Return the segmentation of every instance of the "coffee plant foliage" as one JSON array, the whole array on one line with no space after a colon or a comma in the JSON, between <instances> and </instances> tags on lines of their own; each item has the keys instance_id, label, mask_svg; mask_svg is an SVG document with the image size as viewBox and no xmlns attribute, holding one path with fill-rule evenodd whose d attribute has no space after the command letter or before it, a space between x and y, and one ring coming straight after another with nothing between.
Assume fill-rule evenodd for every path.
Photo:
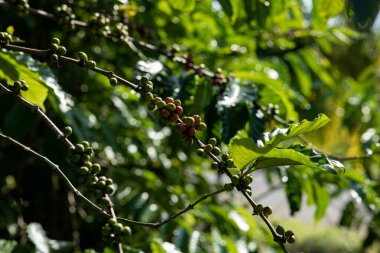
<instances>
[{"instance_id":1,"label":"coffee plant foliage","mask_svg":"<svg viewBox=\"0 0 380 253\"><path fill-rule=\"evenodd\" d=\"M336 196L348 196L339 209L338 225L355 230L362 224L366 227L357 252L379 247L380 240L379 133L380 126L378 73L379 63L379 37L375 22L379 9L377 1L284 0L280 1L216 0L197 0L158 1L140 0L41 1L0 0L0 85L0 192L0 252L263 252L269 249L291 253L294 237L289 224L285 229L280 224L288 218L270 219L280 211L260 204L255 191L255 174L264 174L269 189L280 186L284 191L291 216L300 211L303 201L315 208L314 219L320 221ZM63 177L52 165L24 148L29 147L56 165L68 178ZM116 221L115 216L150 224L146 225L120 219ZM83 194L77 195L66 179ZM98 211L83 196L99 206ZM22 143L17 146L7 136ZM59 128L52 131L50 121Z\"/></svg>"}]
</instances>

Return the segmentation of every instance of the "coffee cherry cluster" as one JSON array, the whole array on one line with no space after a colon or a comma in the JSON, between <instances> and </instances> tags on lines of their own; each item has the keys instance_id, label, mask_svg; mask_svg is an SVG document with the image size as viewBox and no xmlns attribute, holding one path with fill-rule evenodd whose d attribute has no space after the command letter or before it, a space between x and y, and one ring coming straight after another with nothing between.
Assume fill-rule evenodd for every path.
<instances>
[{"instance_id":1,"label":"coffee cherry cluster","mask_svg":"<svg viewBox=\"0 0 380 253\"><path fill-rule=\"evenodd\" d=\"M149 103L147 104L148 110L153 110L155 116L159 118L160 118L161 123L165 124L170 123L170 122L175 123L179 120L179 115L183 114L183 109L181 105L181 101L179 100L175 100L171 97L167 97L164 101L161 97L155 95L148 91L145 95L145 100Z\"/></svg>"},{"instance_id":2,"label":"coffee cherry cluster","mask_svg":"<svg viewBox=\"0 0 380 253\"><path fill-rule=\"evenodd\" d=\"M78 54L79 60L79 64L81 67L85 67L89 69L92 69L96 67L96 62L92 60L89 60L89 59L86 53L83 52L79 52ZM111 79L113 78L110 78L110 82L112 86ZM117 84L117 79L116 82Z\"/></svg>"},{"instance_id":3,"label":"coffee cherry cluster","mask_svg":"<svg viewBox=\"0 0 380 253\"><path fill-rule=\"evenodd\" d=\"M208 144L207 144L202 147L198 149L197 150L197 154L200 156L204 156L206 154L211 153L215 155L215 156L219 156L221 153L221 152L220 148L216 146L217 142L218 141L214 138L210 138L208 141Z\"/></svg>"},{"instance_id":4,"label":"coffee cherry cluster","mask_svg":"<svg viewBox=\"0 0 380 253\"><path fill-rule=\"evenodd\" d=\"M104 15L97 12L90 17L89 23L88 21L88 26L92 28L92 31L95 31L97 35L106 37L111 35L110 19Z\"/></svg>"},{"instance_id":5,"label":"coffee cherry cluster","mask_svg":"<svg viewBox=\"0 0 380 253\"><path fill-rule=\"evenodd\" d=\"M75 25L74 21L76 17L72 10L69 6L65 4L60 4L62 5L58 5L55 9L55 16L60 24L62 24L68 26L68 28L73 29L74 29Z\"/></svg>"},{"instance_id":6,"label":"coffee cherry cluster","mask_svg":"<svg viewBox=\"0 0 380 253\"><path fill-rule=\"evenodd\" d=\"M57 38L52 38L50 46L51 57L51 61L54 63L57 63L60 56L66 55L67 51L65 47L60 45L60 40Z\"/></svg>"},{"instance_id":7,"label":"coffee cherry cluster","mask_svg":"<svg viewBox=\"0 0 380 253\"><path fill-rule=\"evenodd\" d=\"M264 207L263 205L259 204L255 206L254 209L253 215L263 215L268 218L272 213L272 208L270 206L266 206Z\"/></svg>"},{"instance_id":8,"label":"coffee cherry cluster","mask_svg":"<svg viewBox=\"0 0 380 253\"><path fill-rule=\"evenodd\" d=\"M129 226L123 226L123 224L117 222L117 220L112 218L113 219L109 219L107 223L102 227L102 239L106 241L110 241L114 243L120 242L125 243L129 236L131 236L132 232Z\"/></svg>"},{"instance_id":9,"label":"coffee cherry cluster","mask_svg":"<svg viewBox=\"0 0 380 253\"><path fill-rule=\"evenodd\" d=\"M28 13L29 11L30 6L29 5L28 0L11 0L10 3L11 4L16 7L17 14L20 15L24 15Z\"/></svg>"},{"instance_id":10,"label":"coffee cherry cluster","mask_svg":"<svg viewBox=\"0 0 380 253\"><path fill-rule=\"evenodd\" d=\"M20 90L25 91L27 91L29 88L25 81L26 80L18 80L13 83L13 91L15 94L19 94L20 92Z\"/></svg>"},{"instance_id":11,"label":"coffee cherry cluster","mask_svg":"<svg viewBox=\"0 0 380 253\"><path fill-rule=\"evenodd\" d=\"M149 80L150 79L146 76L142 76L140 80L140 86L143 92L152 92L153 90L153 82Z\"/></svg>"},{"instance_id":12,"label":"coffee cherry cluster","mask_svg":"<svg viewBox=\"0 0 380 253\"><path fill-rule=\"evenodd\" d=\"M290 243L290 244L295 242L295 236L293 231L289 230L285 231L285 229L281 226L280 225L276 227L276 233L277 233L281 236L286 240L286 242Z\"/></svg>"},{"instance_id":13,"label":"coffee cherry cluster","mask_svg":"<svg viewBox=\"0 0 380 253\"><path fill-rule=\"evenodd\" d=\"M205 123L201 121L201 117L198 115L194 115L192 116L186 116L182 117L182 120L178 122L176 126L178 131L182 133L184 136L186 142L190 145L193 143L192 137L195 135L196 131L204 131L207 127ZM214 147L212 146L210 151L204 151L206 152L210 152L214 150ZM217 150L214 151L217 152Z\"/></svg>"},{"instance_id":14,"label":"coffee cherry cluster","mask_svg":"<svg viewBox=\"0 0 380 253\"><path fill-rule=\"evenodd\" d=\"M87 141L83 141L77 144L76 143L75 147L69 150L68 157L68 161L73 167L74 172L80 176L81 181L89 185L94 189L97 194L97 201L101 204L106 207L110 207L112 204L108 197L103 197L107 194L112 194L114 190L113 187L113 183L112 179L102 176L98 177L97 175L101 172L101 166L97 163L92 163L91 160L94 155L93 149ZM63 132L65 135L71 131L67 130Z\"/></svg>"},{"instance_id":15,"label":"coffee cherry cluster","mask_svg":"<svg viewBox=\"0 0 380 253\"><path fill-rule=\"evenodd\" d=\"M251 184L253 180L252 176L250 175L243 175L237 176L239 175L233 175L231 178L232 183L239 189L244 189L249 195L253 194L251 192Z\"/></svg>"},{"instance_id":16,"label":"coffee cherry cluster","mask_svg":"<svg viewBox=\"0 0 380 253\"><path fill-rule=\"evenodd\" d=\"M218 162L213 162L212 164L212 168L214 169L218 169L219 171L219 173L223 173L223 171L227 168L234 168L235 166L234 162L233 161L226 152L221 155L221 160Z\"/></svg>"},{"instance_id":17,"label":"coffee cherry cluster","mask_svg":"<svg viewBox=\"0 0 380 253\"><path fill-rule=\"evenodd\" d=\"M12 41L12 35L8 34L10 33L4 32L0 32L0 47L4 47L5 46L11 41Z\"/></svg>"}]
</instances>

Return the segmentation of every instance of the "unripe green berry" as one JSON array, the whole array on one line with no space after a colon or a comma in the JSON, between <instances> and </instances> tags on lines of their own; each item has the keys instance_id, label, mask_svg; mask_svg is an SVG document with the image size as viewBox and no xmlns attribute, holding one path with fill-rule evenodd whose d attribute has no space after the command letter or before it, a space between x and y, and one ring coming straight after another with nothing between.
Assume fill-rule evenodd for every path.
<instances>
[{"instance_id":1,"label":"unripe green berry","mask_svg":"<svg viewBox=\"0 0 380 253\"><path fill-rule=\"evenodd\" d=\"M291 244L295 242L295 240L296 240L294 235L292 236L288 238L287 237L287 242Z\"/></svg>"},{"instance_id":2,"label":"unripe green berry","mask_svg":"<svg viewBox=\"0 0 380 253\"><path fill-rule=\"evenodd\" d=\"M122 231L122 235L125 236L131 236L132 234L131 228L128 226L124 226Z\"/></svg>"},{"instance_id":3,"label":"unripe green berry","mask_svg":"<svg viewBox=\"0 0 380 253\"><path fill-rule=\"evenodd\" d=\"M107 178L106 181L107 186L108 185L112 185L113 184L113 180L111 178Z\"/></svg>"},{"instance_id":4,"label":"unripe green berry","mask_svg":"<svg viewBox=\"0 0 380 253\"><path fill-rule=\"evenodd\" d=\"M200 149L197 149L196 153L198 154L196 155L203 157L205 155L205 151L201 148L199 148Z\"/></svg>"},{"instance_id":5,"label":"unripe green berry","mask_svg":"<svg viewBox=\"0 0 380 253\"><path fill-rule=\"evenodd\" d=\"M202 131L206 130L207 126L205 123L201 122L200 124L196 126L196 129L200 131Z\"/></svg>"},{"instance_id":6,"label":"unripe green berry","mask_svg":"<svg viewBox=\"0 0 380 253\"><path fill-rule=\"evenodd\" d=\"M174 103L168 103L167 102L166 107L169 111L173 111L177 108L176 107Z\"/></svg>"},{"instance_id":7,"label":"unripe green berry","mask_svg":"<svg viewBox=\"0 0 380 253\"><path fill-rule=\"evenodd\" d=\"M87 167L83 166L81 167L79 167L79 169L77 171L79 175L85 175L89 173L89 169Z\"/></svg>"},{"instance_id":8,"label":"unripe green berry","mask_svg":"<svg viewBox=\"0 0 380 253\"><path fill-rule=\"evenodd\" d=\"M91 156L86 154L83 154L81 160L82 162L86 162L91 160Z\"/></svg>"},{"instance_id":9,"label":"unripe green berry","mask_svg":"<svg viewBox=\"0 0 380 253\"><path fill-rule=\"evenodd\" d=\"M165 108L166 107L166 103L165 102L161 100L162 101L157 102L156 104L159 109Z\"/></svg>"},{"instance_id":10,"label":"unripe green berry","mask_svg":"<svg viewBox=\"0 0 380 253\"><path fill-rule=\"evenodd\" d=\"M278 225L276 228L276 232L280 235L283 236L285 232L285 230L282 226Z\"/></svg>"},{"instance_id":11,"label":"unripe green berry","mask_svg":"<svg viewBox=\"0 0 380 253\"><path fill-rule=\"evenodd\" d=\"M248 179L250 178L245 177L243 182L246 187L247 185L250 189L250 185L251 181Z\"/></svg>"},{"instance_id":12,"label":"unripe green berry","mask_svg":"<svg viewBox=\"0 0 380 253\"><path fill-rule=\"evenodd\" d=\"M63 133L65 137L67 137L71 135L72 133L72 128L70 126L66 126L63 130Z\"/></svg>"},{"instance_id":13,"label":"unripe green berry","mask_svg":"<svg viewBox=\"0 0 380 253\"><path fill-rule=\"evenodd\" d=\"M88 61L88 57L86 53L82 52L79 52L78 55L80 60L84 62L87 62Z\"/></svg>"},{"instance_id":14,"label":"unripe green berry","mask_svg":"<svg viewBox=\"0 0 380 253\"><path fill-rule=\"evenodd\" d=\"M227 191L232 191L234 188L234 184L230 183L224 185L224 189Z\"/></svg>"},{"instance_id":15,"label":"unripe green berry","mask_svg":"<svg viewBox=\"0 0 380 253\"><path fill-rule=\"evenodd\" d=\"M217 156L221 154L221 152L220 148L216 147L214 147L212 151L213 154Z\"/></svg>"},{"instance_id":16,"label":"unripe green berry","mask_svg":"<svg viewBox=\"0 0 380 253\"><path fill-rule=\"evenodd\" d=\"M114 225L113 228L113 232L116 234L120 234L123 230L123 225L119 223L118 223Z\"/></svg>"},{"instance_id":17,"label":"unripe green berry","mask_svg":"<svg viewBox=\"0 0 380 253\"><path fill-rule=\"evenodd\" d=\"M89 147L85 148L85 153L91 157L95 156L94 155L94 152L92 147Z\"/></svg>"},{"instance_id":18,"label":"unripe green berry","mask_svg":"<svg viewBox=\"0 0 380 253\"><path fill-rule=\"evenodd\" d=\"M204 146L204 151L208 153L212 151L213 150L213 146L210 144L208 144Z\"/></svg>"},{"instance_id":19,"label":"unripe green berry","mask_svg":"<svg viewBox=\"0 0 380 253\"><path fill-rule=\"evenodd\" d=\"M58 55L61 56L65 55L67 52L66 48L63 46L59 46L57 52Z\"/></svg>"},{"instance_id":20,"label":"unripe green berry","mask_svg":"<svg viewBox=\"0 0 380 253\"><path fill-rule=\"evenodd\" d=\"M26 91L30 88L29 87L27 84L23 84L21 88L21 90Z\"/></svg>"},{"instance_id":21,"label":"unripe green berry","mask_svg":"<svg viewBox=\"0 0 380 253\"><path fill-rule=\"evenodd\" d=\"M239 182L239 176L237 175L233 175L231 178L232 183L235 185L237 185Z\"/></svg>"},{"instance_id":22,"label":"unripe green berry","mask_svg":"<svg viewBox=\"0 0 380 253\"><path fill-rule=\"evenodd\" d=\"M152 93L151 92L147 92L145 95L145 99L147 102L151 102L152 101L154 97Z\"/></svg>"},{"instance_id":23,"label":"unripe green berry","mask_svg":"<svg viewBox=\"0 0 380 253\"><path fill-rule=\"evenodd\" d=\"M149 84L145 86L144 91L148 92L152 92L153 90L153 85L149 85Z\"/></svg>"},{"instance_id":24,"label":"unripe green berry","mask_svg":"<svg viewBox=\"0 0 380 253\"><path fill-rule=\"evenodd\" d=\"M90 147L90 143L87 141L83 141L79 144L82 144L84 147L86 149Z\"/></svg>"},{"instance_id":25,"label":"unripe green berry","mask_svg":"<svg viewBox=\"0 0 380 253\"><path fill-rule=\"evenodd\" d=\"M160 113L161 113L160 109L156 108L157 109L154 109L153 113L155 117L158 117L156 118L160 117ZM148 108L149 110L149 107Z\"/></svg>"},{"instance_id":26,"label":"unripe green berry","mask_svg":"<svg viewBox=\"0 0 380 253\"><path fill-rule=\"evenodd\" d=\"M175 106L176 105L177 106L181 106L181 100L177 99L174 101Z\"/></svg>"},{"instance_id":27,"label":"unripe green berry","mask_svg":"<svg viewBox=\"0 0 380 253\"><path fill-rule=\"evenodd\" d=\"M95 175L99 173L101 170L101 166L99 164L95 163L93 165L92 163L91 169L91 173Z\"/></svg>"},{"instance_id":28,"label":"unripe green berry","mask_svg":"<svg viewBox=\"0 0 380 253\"><path fill-rule=\"evenodd\" d=\"M290 237L294 236L294 232L290 230L289 230L285 232L285 236L286 238L290 238Z\"/></svg>"},{"instance_id":29,"label":"unripe green berry","mask_svg":"<svg viewBox=\"0 0 380 253\"><path fill-rule=\"evenodd\" d=\"M59 39L54 37L54 38L51 39L51 43L54 44L60 45L58 44L60 44L60 40Z\"/></svg>"},{"instance_id":30,"label":"unripe green berry","mask_svg":"<svg viewBox=\"0 0 380 253\"><path fill-rule=\"evenodd\" d=\"M83 165L84 166L88 168L89 168L90 171L92 164L92 162L88 161L86 162L84 162Z\"/></svg>"},{"instance_id":31,"label":"unripe green berry","mask_svg":"<svg viewBox=\"0 0 380 253\"><path fill-rule=\"evenodd\" d=\"M54 53L58 51L59 45L54 43L53 42L50 46L51 51L54 52Z\"/></svg>"},{"instance_id":32,"label":"unripe green berry","mask_svg":"<svg viewBox=\"0 0 380 253\"><path fill-rule=\"evenodd\" d=\"M96 62L92 60L88 61L85 63L85 65L88 69L92 69L96 67Z\"/></svg>"},{"instance_id":33,"label":"unripe green berry","mask_svg":"<svg viewBox=\"0 0 380 253\"><path fill-rule=\"evenodd\" d=\"M99 180L97 183L97 187L100 189L104 190L105 189L107 185L106 186L106 181L100 180L100 177Z\"/></svg>"},{"instance_id":34,"label":"unripe green berry","mask_svg":"<svg viewBox=\"0 0 380 253\"><path fill-rule=\"evenodd\" d=\"M59 58L57 54L53 54L50 56L50 60L54 63L57 63Z\"/></svg>"},{"instance_id":35,"label":"unripe green berry","mask_svg":"<svg viewBox=\"0 0 380 253\"><path fill-rule=\"evenodd\" d=\"M264 207L260 204L258 204L254 209L255 213L260 215L261 214L263 213L264 209Z\"/></svg>"},{"instance_id":36,"label":"unripe green berry","mask_svg":"<svg viewBox=\"0 0 380 253\"><path fill-rule=\"evenodd\" d=\"M75 151L78 153L84 153L85 149L84 145L82 144L76 144L75 147Z\"/></svg>"},{"instance_id":37,"label":"unripe green berry","mask_svg":"<svg viewBox=\"0 0 380 253\"><path fill-rule=\"evenodd\" d=\"M156 97L154 97L153 102L157 105L158 102L162 101L162 98L158 96Z\"/></svg>"},{"instance_id":38,"label":"unripe green berry","mask_svg":"<svg viewBox=\"0 0 380 253\"><path fill-rule=\"evenodd\" d=\"M184 118L184 123L188 126L194 126L195 125L195 121L193 117L188 117Z\"/></svg>"},{"instance_id":39,"label":"unripe green berry","mask_svg":"<svg viewBox=\"0 0 380 253\"><path fill-rule=\"evenodd\" d=\"M267 217L272 214L272 208L268 206L264 207L264 208L263 212L264 210L264 215Z\"/></svg>"},{"instance_id":40,"label":"unripe green berry","mask_svg":"<svg viewBox=\"0 0 380 253\"><path fill-rule=\"evenodd\" d=\"M13 84L14 89L15 91L19 91L22 87L22 85L21 81L15 81Z\"/></svg>"},{"instance_id":41,"label":"unripe green berry","mask_svg":"<svg viewBox=\"0 0 380 253\"><path fill-rule=\"evenodd\" d=\"M107 185L104 190L105 193L109 195L111 195L114 191L113 187L111 186L113 185Z\"/></svg>"},{"instance_id":42,"label":"unripe green berry","mask_svg":"<svg viewBox=\"0 0 380 253\"><path fill-rule=\"evenodd\" d=\"M107 178L108 177L102 176L101 177L100 175L99 180L102 181L106 182Z\"/></svg>"},{"instance_id":43,"label":"unripe green berry","mask_svg":"<svg viewBox=\"0 0 380 253\"><path fill-rule=\"evenodd\" d=\"M214 146L218 143L217 142L216 138L210 138L208 141L208 143L212 145L213 146Z\"/></svg>"},{"instance_id":44,"label":"unripe green berry","mask_svg":"<svg viewBox=\"0 0 380 253\"><path fill-rule=\"evenodd\" d=\"M157 107L156 106L154 103L149 103L147 106L148 110L152 111L153 110Z\"/></svg>"},{"instance_id":45,"label":"unripe green berry","mask_svg":"<svg viewBox=\"0 0 380 253\"><path fill-rule=\"evenodd\" d=\"M226 166L226 162L224 161L220 161L218 165L219 165L219 168L224 168Z\"/></svg>"},{"instance_id":46,"label":"unripe green berry","mask_svg":"<svg viewBox=\"0 0 380 253\"><path fill-rule=\"evenodd\" d=\"M218 169L219 167L218 163L216 162L212 162L212 168L214 169Z\"/></svg>"},{"instance_id":47,"label":"unripe green berry","mask_svg":"<svg viewBox=\"0 0 380 253\"><path fill-rule=\"evenodd\" d=\"M148 84L149 80L150 79L146 76L142 76L140 80L142 84Z\"/></svg>"},{"instance_id":48,"label":"unripe green berry","mask_svg":"<svg viewBox=\"0 0 380 253\"><path fill-rule=\"evenodd\" d=\"M226 166L229 168L231 168L235 167L234 163L232 159L227 159L226 162Z\"/></svg>"},{"instance_id":49,"label":"unripe green berry","mask_svg":"<svg viewBox=\"0 0 380 253\"><path fill-rule=\"evenodd\" d=\"M118 82L118 80L114 77L113 77L109 79L110 85L112 86L116 86Z\"/></svg>"}]
</instances>

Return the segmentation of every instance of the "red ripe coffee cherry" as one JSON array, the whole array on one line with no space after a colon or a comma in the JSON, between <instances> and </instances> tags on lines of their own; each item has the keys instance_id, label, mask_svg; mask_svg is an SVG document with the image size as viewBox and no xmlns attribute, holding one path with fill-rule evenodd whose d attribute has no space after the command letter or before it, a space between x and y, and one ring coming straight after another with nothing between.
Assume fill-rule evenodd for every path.
<instances>
[{"instance_id":1,"label":"red ripe coffee cherry","mask_svg":"<svg viewBox=\"0 0 380 253\"><path fill-rule=\"evenodd\" d=\"M186 131L187 136L191 137L194 136L194 135L196 131L194 127L189 127Z\"/></svg>"},{"instance_id":2,"label":"red ripe coffee cherry","mask_svg":"<svg viewBox=\"0 0 380 253\"><path fill-rule=\"evenodd\" d=\"M174 111L175 113L180 115L181 114L183 113L183 109L182 106L176 106L176 109Z\"/></svg>"},{"instance_id":3,"label":"red ripe coffee cherry","mask_svg":"<svg viewBox=\"0 0 380 253\"><path fill-rule=\"evenodd\" d=\"M185 132L187 128L186 127L183 123L177 123L177 130L183 133L184 132Z\"/></svg>"},{"instance_id":4,"label":"red ripe coffee cherry","mask_svg":"<svg viewBox=\"0 0 380 253\"><path fill-rule=\"evenodd\" d=\"M194 119L195 123L195 125L199 125L201 122L201 117L198 115L193 115L192 118Z\"/></svg>"},{"instance_id":5,"label":"red ripe coffee cherry","mask_svg":"<svg viewBox=\"0 0 380 253\"><path fill-rule=\"evenodd\" d=\"M179 118L179 116L177 114L173 113L172 113L170 117L170 121L172 122L176 122Z\"/></svg>"},{"instance_id":6,"label":"red ripe coffee cherry","mask_svg":"<svg viewBox=\"0 0 380 253\"><path fill-rule=\"evenodd\" d=\"M169 110L165 109L163 109L160 114L160 117L165 119L169 118L170 114L171 114Z\"/></svg>"}]
</instances>

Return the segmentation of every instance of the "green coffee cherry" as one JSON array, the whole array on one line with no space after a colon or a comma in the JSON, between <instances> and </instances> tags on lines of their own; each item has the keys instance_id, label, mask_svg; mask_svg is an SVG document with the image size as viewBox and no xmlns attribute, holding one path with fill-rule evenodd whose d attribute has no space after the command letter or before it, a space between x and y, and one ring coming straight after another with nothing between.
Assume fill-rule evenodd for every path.
<instances>
[{"instance_id":1,"label":"green coffee cherry","mask_svg":"<svg viewBox=\"0 0 380 253\"><path fill-rule=\"evenodd\" d=\"M84 145L82 144L76 144L75 147L75 151L78 153L84 153L85 149Z\"/></svg>"},{"instance_id":2,"label":"green coffee cherry","mask_svg":"<svg viewBox=\"0 0 380 253\"><path fill-rule=\"evenodd\" d=\"M294 236L294 232L290 230L289 230L285 232L285 236L286 238L290 238L290 237Z\"/></svg>"},{"instance_id":3,"label":"green coffee cherry","mask_svg":"<svg viewBox=\"0 0 380 253\"><path fill-rule=\"evenodd\" d=\"M92 163L91 169L91 173L95 175L98 175L96 174L100 173L101 169L101 166L99 164L95 163L93 165Z\"/></svg>"},{"instance_id":4,"label":"green coffee cherry","mask_svg":"<svg viewBox=\"0 0 380 253\"><path fill-rule=\"evenodd\" d=\"M292 236L288 238L287 237L287 242L291 244L295 242L295 240L296 240L294 235Z\"/></svg>"},{"instance_id":5,"label":"green coffee cherry","mask_svg":"<svg viewBox=\"0 0 380 253\"><path fill-rule=\"evenodd\" d=\"M272 214L272 208L268 206L264 207L264 208L263 212L264 210L264 215L267 217Z\"/></svg>"},{"instance_id":6,"label":"green coffee cherry","mask_svg":"<svg viewBox=\"0 0 380 253\"><path fill-rule=\"evenodd\" d=\"M88 57L86 53L82 52L79 52L78 55L80 60L86 62L88 61Z\"/></svg>"},{"instance_id":7,"label":"green coffee cherry","mask_svg":"<svg viewBox=\"0 0 380 253\"><path fill-rule=\"evenodd\" d=\"M228 168L232 168L235 167L234 163L232 159L227 159L226 161L226 165Z\"/></svg>"},{"instance_id":8,"label":"green coffee cherry","mask_svg":"<svg viewBox=\"0 0 380 253\"><path fill-rule=\"evenodd\" d=\"M82 141L81 143L84 147L86 149L90 147L90 143L87 141Z\"/></svg>"},{"instance_id":9,"label":"green coffee cherry","mask_svg":"<svg viewBox=\"0 0 380 253\"><path fill-rule=\"evenodd\" d=\"M167 102L166 107L169 111L173 111L177 108L176 107L174 103L168 103Z\"/></svg>"},{"instance_id":10,"label":"green coffee cherry","mask_svg":"<svg viewBox=\"0 0 380 253\"><path fill-rule=\"evenodd\" d=\"M106 194L107 194L111 195L114 191L114 187L113 189L112 185L107 185L104 190Z\"/></svg>"},{"instance_id":11,"label":"green coffee cherry","mask_svg":"<svg viewBox=\"0 0 380 253\"><path fill-rule=\"evenodd\" d=\"M229 159L229 155L227 153L223 153L221 157L223 161L227 161Z\"/></svg>"},{"instance_id":12,"label":"green coffee cherry","mask_svg":"<svg viewBox=\"0 0 380 253\"><path fill-rule=\"evenodd\" d=\"M52 44L55 44L60 45L60 40L57 38L52 38L51 41Z\"/></svg>"},{"instance_id":13,"label":"green coffee cherry","mask_svg":"<svg viewBox=\"0 0 380 253\"><path fill-rule=\"evenodd\" d=\"M63 130L63 133L65 137L67 137L71 135L72 133L72 128L70 126L66 126Z\"/></svg>"},{"instance_id":14,"label":"green coffee cherry","mask_svg":"<svg viewBox=\"0 0 380 253\"><path fill-rule=\"evenodd\" d=\"M283 227L279 225L276 227L276 231L278 234L283 236L285 233L285 231Z\"/></svg>"},{"instance_id":15,"label":"green coffee cherry","mask_svg":"<svg viewBox=\"0 0 380 253\"><path fill-rule=\"evenodd\" d=\"M196 155L203 157L205 155L205 151L201 148L199 148L200 149L197 149L196 153L198 154Z\"/></svg>"},{"instance_id":16,"label":"green coffee cherry","mask_svg":"<svg viewBox=\"0 0 380 253\"><path fill-rule=\"evenodd\" d=\"M204 151L208 153L212 151L213 150L213 146L210 144L206 144L208 145L204 146Z\"/></svg>"},{"instance_id":17,"label":"green coffee cherry","mask_svg":"<svg viewBox=\"0 0 380 253\"><path fill-rule=\"evenodd\" d=\"M201 122L200 124L196 126L196 129L200 131L203 131L207 129L207 125L205 123Z\"/></svg>"},{"instance_id":18,"label":"green coffee cherry","mask_svg":"<svg viewBox=\"0 0 380 253\"><path fill-rule=\"evenodd\" d=\"M224 189L227 191L232 191L234 188L234 184L230 183L224 185Z\"/></svg>"},{"instance_id":19,"label":"green coffee cherry","mask_svg":"<svg viewBox=\"0 0 380 253\"><path fill-rule=\"evenodd\" d=\"M259 204L254 208L255 214L259 214L259 215L263 213L264 209L264 207L260 204Z\"/></svg>"},{"instance_id":20,"label":"green coffee cherry","mask_svg":"<svg viewBox=\"0 0 380 253\"><path fill-rule=\"evenodd\" d=\"M80 166L78 170L77 168L77 173L80 175L85 175L89 173L89 169L87 167L83 166L81 168Z\"/></svg>"},{"instance_id":21,"label":"green coffee cherry","mask_svg":"<svg viewBox=\"0 0 380 253\"><path fill-rule=\"evenodd\" d=\"M109 79L109 81L111 85L112 86L116 86L118 84L118 80L114 77L113 77Z\"/></svg>"},{"instance_id":22,"label":"green coffee cherry","mask_svg":"<svg viewBox=\"0 0 380 253\"><path fill-rule=\"evenodd\" d=\"M66 48L63 46L59 46L57 52L58 55L61 56L65 55L67 52Z\"/></svg>"},{"instance_id":23,"label":"green coffee cherry","mask_svg":"<svg viewBox=\"0 0 380 253\"><path fill-rule=\"evenodd\" d=\"M187 117L184 119L184 123L189 126L194 126L195 125L195 121L193 117Z\"/></svg>"},{"instance_id":24,"label":"green coffee cherry","mask_svg":"<svg viewBox=\"0 0 380 253\"><path fill-rule=\"evenodd\" d=\"M216 147L214 147L212 151L213 154L217 156L221 154L221 152L220 148Z\"/></svg>"},{"instance_id":25,"label":"green coffee cherry","mask_svg":"<svg viewBox=\"0 0 380 253\"><path fill-rule=\"evenodd\" d=\"M214 169L218 169L219 167L218 163L216 162L212 162L212 168Z\"/></svg>"},{"instance_id":26,"label":"green coffee cherry","mask_svg":"<svg viewBox=\"0 0 380 253\"><path fill-rule=\"evenodd\" d=\"M88 61L85 63L85 65L88 69L92 69L96 67L96 62L92 60Z\"/></svg>"},{"instance_id":27,"label":"green coffee cherry","mask_svg":"<svg viewBox=\"0 0 380 253\"><path fill-rule=\"evenodd\" d=\"M59 45L54 43L53 42L50 46L50 50L55 53L56 52L58 51Z\"/></svg>"},{"instance_id":28,"label":"green coffee cherry","mask_svg":"<svg viewBox=\"0 0 380 253\"><path fill-rule=\"evenodd\" d=\"M208 142L210 144L213 146L214 146L218 143L217 142L216 138L210 138Z\"/></svg>"},{"instance_id":29,"label":"green coffee cherry","mask_svg":"<svg viewBox=\"0 0 380 253\"><path fill-rule=\"evenodd\" d=\"M149 80L150 79L146 76L142 76L140 80L142 84L146 84L144 85L148 84Z\"/></svg>"},{"instance_id":30,"label":"green coffee cherry","mask_svg":"<svg viewBox=\"0 0 380 253\"><path fill-rule=\"evenodd\" d=\"M51 62L56 63L57 63L59 58L57 54L52 54L50 57Z\"/></svg>"},{"instance_id":31,"label":"green coffee cherry","mask_svg":"<svg viewBox=\"0 0 380 253\"><path fill-rule=\"evenodd\" d=\"M239 176L237 175L233 175L231 178L232 183L235 185L237 185L239 182Z\"/></svg>"},{"instance_id":32,"label":"green coffee cherry","mask_svg":"<svg viewBox=\"0 0 380 253\"><path fill-rule=\"evenodd\" d=\"M152 101L154 97L152 93L151 92L147 92L145 95L145 99L147 102L151 102Z\"/></svg>"}]
</instances>

